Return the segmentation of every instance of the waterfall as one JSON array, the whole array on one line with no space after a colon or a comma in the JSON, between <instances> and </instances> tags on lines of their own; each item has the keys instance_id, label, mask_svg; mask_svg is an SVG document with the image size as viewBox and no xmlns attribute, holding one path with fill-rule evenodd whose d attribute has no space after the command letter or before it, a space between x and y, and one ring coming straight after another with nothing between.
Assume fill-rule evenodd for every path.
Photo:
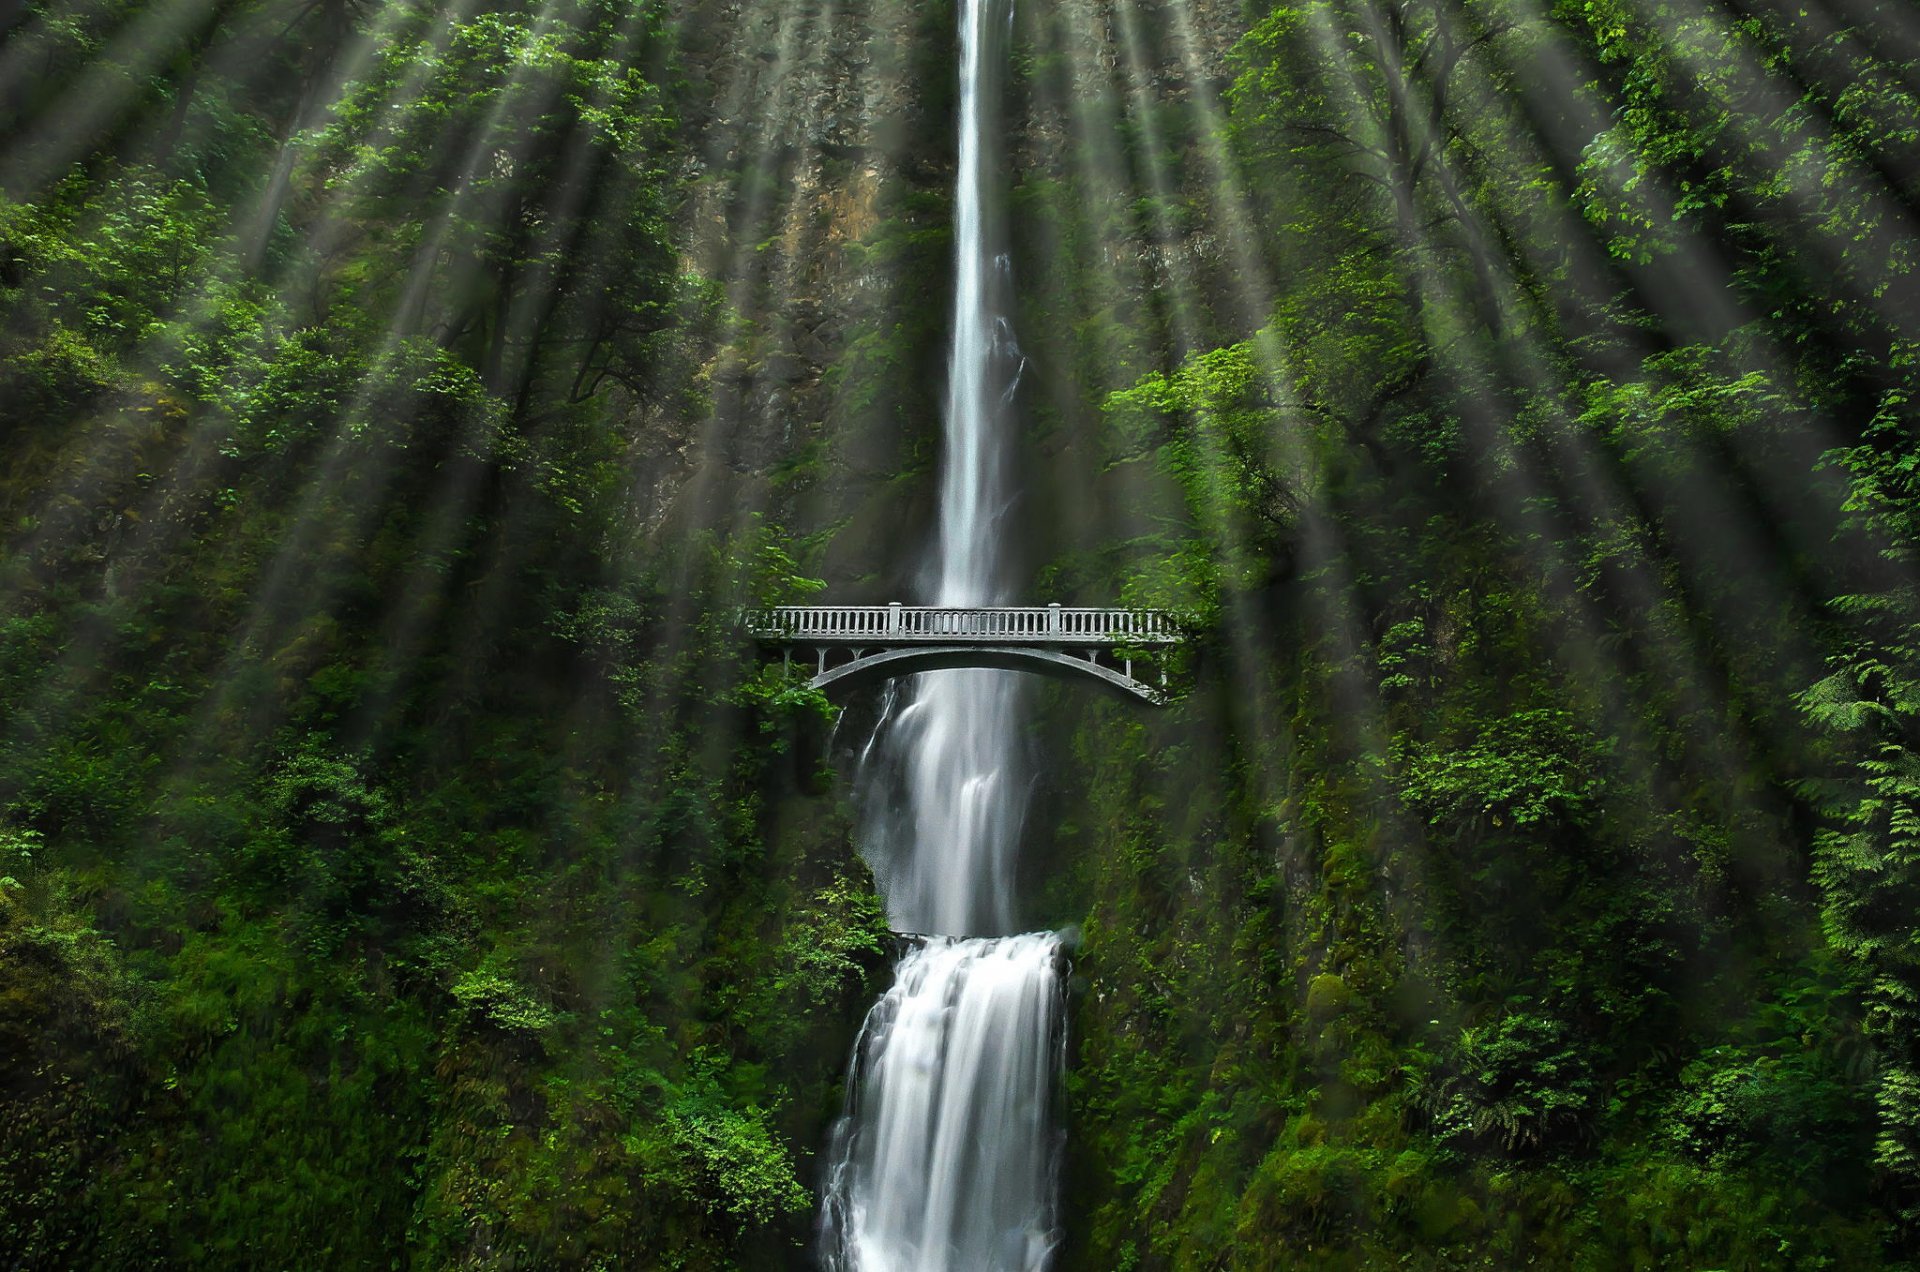
<instances>
[{"instance_id":1,"label":"waterfall","mask_svg":"<svg viewBox=\"0 0 1920 1272\"><path fill-rule=\"evenodd\" d=\"M821 1221L824 1260L835 1272L1038 1272L1056 1245L1054 1097L1062 1064L1061 939L1050 933L1017 935L1014 866L1025 817L1027 786L1020 677L1001 671L959 670L920 675L893 695L868 751L864 843L897 930L929 934L898 963L894 985L871 1011L856 1050L847 1114L837 1128ZM1007 602L1010 582L1002 516L1017 492L1011 473L1011 408L1022 365L1010 320L1011 284L1004 218L998 197L1000 80L1011 29L1011 0L960 0L961 91L955 216L956 272L937 542L927 575L936 604L974 606Z\"/></svg>"},{"instance_id":2,"label":"waterfall","mask_svg":"<svg viewBox=\"0 0 1920 1272\"><path fill-rule=\"evenodd\" d=\"M894 985L870 1013L856 1051L857 1083L835 1152L823 1219L829 1233L828 1265L851 1272L1022 1272L1043 1267L1055 1244L1053 1173L1056 1139L1052 1101L1060 1057L1060 941L1051 933L984 939L932 938L901 960Z\"/></svg>"}]
</instances>

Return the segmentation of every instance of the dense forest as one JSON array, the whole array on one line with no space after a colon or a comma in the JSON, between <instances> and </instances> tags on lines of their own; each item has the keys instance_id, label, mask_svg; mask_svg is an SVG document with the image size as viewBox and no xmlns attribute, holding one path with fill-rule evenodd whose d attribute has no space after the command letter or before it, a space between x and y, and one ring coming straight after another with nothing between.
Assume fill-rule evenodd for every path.
<instances>
[{"instance_id":1,"label":"dense forest","mask_svg":"<svg viewBox=\"0 0 1920 1272\"><path fill-rule=\"evenodd\" d=\"M856 1036L897 944L857 841L854 770L876 695L831 701L741 637L741 605L912 599L936 475L952 247L954 7L946 0L25 0L0 12L0 1267L778 1268L808 1266L825 1147ZM1024 496L1008 514L1036 602L1157 605L1188 616L1173 705L1142 711L1051 681L1040 691L1026 897L1032 926L1078 931L1070 985L1061 1269L1920 1267L1920 10L1892 0L1016 0L1007 108Z\"/></svg>"}]
</instances>

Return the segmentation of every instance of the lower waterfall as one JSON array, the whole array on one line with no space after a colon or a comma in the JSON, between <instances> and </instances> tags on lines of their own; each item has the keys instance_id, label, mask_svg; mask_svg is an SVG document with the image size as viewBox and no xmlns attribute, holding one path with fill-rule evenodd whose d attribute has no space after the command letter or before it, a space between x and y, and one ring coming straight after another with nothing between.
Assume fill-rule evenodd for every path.
<instances>
[{"instance_id":1,"label":"lower waterfall","mask_svg":"<svg viewBox=\"0 0 1920 1272\"><path fill-rule=\"evenodd\" d=\"M927 1272L1039 1272L1057 1243L1054 1197L1058 1142L1053 1104L1061 1063L1061 938L1045 933L999 938L929 938L901 960L893 988L871 1009L856 1054L858 1079L838 1138L824 1217L828 1266L839 1272L897 1269Z\"/></svg>"}]
</instances>

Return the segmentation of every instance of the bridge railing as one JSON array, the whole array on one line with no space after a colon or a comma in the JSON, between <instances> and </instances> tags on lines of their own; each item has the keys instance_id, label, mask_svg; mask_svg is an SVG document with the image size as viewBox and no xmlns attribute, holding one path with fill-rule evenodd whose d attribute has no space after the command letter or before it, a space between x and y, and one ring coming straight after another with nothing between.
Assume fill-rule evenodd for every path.
<instances>
[{"instance_id":1,"label":"bridge railing","mask_svg":"<svg viewBox=\"0 0 1920 1272\"><path fill-rule=\"evenodd\" d=\"M982 643L1155 645L1176 643L1183 638L1177 616L1168 611L1068 607L1057 605L1022 607L920 607L897 604L881 606L792 606L747 612L741 617L749 632L758 639L800 643L977 642Z\"/></svg>"}]
</instances>

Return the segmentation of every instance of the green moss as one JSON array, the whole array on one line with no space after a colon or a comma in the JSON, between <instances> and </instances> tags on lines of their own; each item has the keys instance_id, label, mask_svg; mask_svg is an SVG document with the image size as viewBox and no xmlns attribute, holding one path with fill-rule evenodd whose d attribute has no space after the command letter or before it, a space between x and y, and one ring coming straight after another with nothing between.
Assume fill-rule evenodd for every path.
<instances>
[{"instance_id":1,"label":"green moss","mask_svg":"<svg viewBox=\"0 0 1920 1272\"><path fill-rule=\"evenodd\" d=\"M1317 975L1308 983L1305 1004L1309 1017L1316 1021L1323 1022L1331 1020L1345 1011L1352 1000L1352 994L1342 977L1328 973Z\"/></svg>"}]
</instances>

